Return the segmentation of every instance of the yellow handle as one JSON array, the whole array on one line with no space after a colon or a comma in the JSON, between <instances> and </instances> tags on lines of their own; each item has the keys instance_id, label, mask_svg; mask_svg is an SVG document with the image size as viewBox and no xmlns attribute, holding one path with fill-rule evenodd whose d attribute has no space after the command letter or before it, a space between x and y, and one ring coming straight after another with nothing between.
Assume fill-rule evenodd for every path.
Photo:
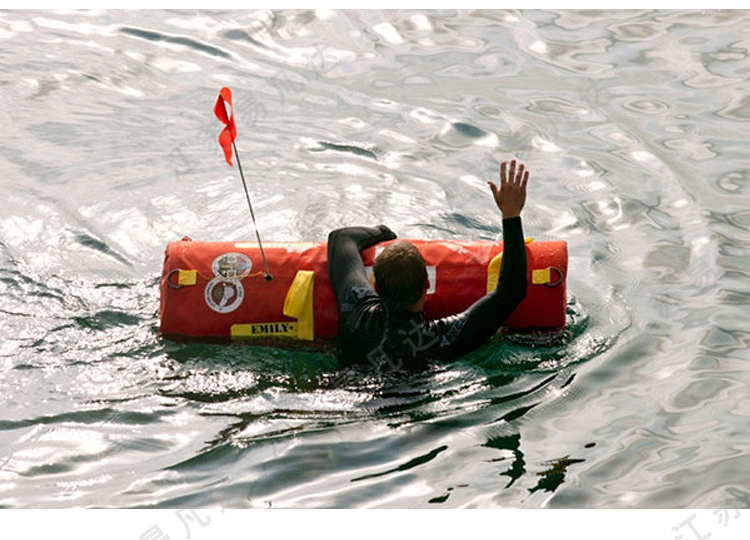
<instances>
[{"instance_id":1,"label":"yellow handle","mask_svg":"<svg viewBox=\"0 0 750 540\"><path fill-rule=\"evenodd\" d=\"M314 278L314 272L307 270L299 270L296 275L287 293L283 310L284 315L297 319L297 339L312 341L314 337L313 294Z\"/></svg>"},{"instance_id":2,"label":"yellow handle","mask_svg":"<svg viewBox=\"0 0 750 540\"><path fill-rule=\"evenodd\" d=\"M197 270L179 270L178 275L178 285L183 286L192 286L196 284L197 280Z\"/></svg>"}]
</instances>

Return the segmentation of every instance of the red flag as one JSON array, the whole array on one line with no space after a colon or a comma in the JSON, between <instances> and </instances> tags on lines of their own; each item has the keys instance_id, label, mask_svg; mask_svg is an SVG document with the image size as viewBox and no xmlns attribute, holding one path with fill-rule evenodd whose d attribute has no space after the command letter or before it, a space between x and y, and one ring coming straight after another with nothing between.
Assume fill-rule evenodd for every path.
<instances>
[{"instance_id":1,"label":"red flag","mask_svg":"<svg viewBox=\"0 0 750 540\"><path fill-rule=\"evenodd\" d=\"M233 113L231 90L226 87L222 87L214 107L214 111L216 118L226 126L220 133L218 137L218 141L224 152L225 158L228 164L232 167L232 142L236 139L237 133ZM228 104L229 114L227 112L227 106Z\"/></svg>"}]
</instances>

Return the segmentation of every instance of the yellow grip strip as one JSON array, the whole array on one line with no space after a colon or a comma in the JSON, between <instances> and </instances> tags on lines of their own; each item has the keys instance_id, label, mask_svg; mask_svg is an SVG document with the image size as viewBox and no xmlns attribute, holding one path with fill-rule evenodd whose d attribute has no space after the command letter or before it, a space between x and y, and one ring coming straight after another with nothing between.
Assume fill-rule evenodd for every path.
<instances>
[{"instance_id":1,"label":"yellow grip strip","mask_svg":"<svg viewBox=\"0 0 750 540\"><path fill-rule=\"evenodd\" d=\"M183 286L191 286L196 285L197 281L197 270L178 270L178 285Z\"/></svg>"},{"instance_id":2,"label":"yellow grip strip","mask_svg":"<svg viewBox=\"0 0 750 540\"><path fill-rule=\"evenodd\" d=\"M284 315L297 319L297 338L301 340L313 341L314 337L313 289L314 285L314 272L307 270L299 270L296 275L287 293L283 310Z\"/></svg>"},{"instance_id":3,"label":"yellow grip strip","mask_svg":"<svg viewBox=\"0 0 750 540\"><path fill-rule=\"evenodd\" d=\"M501 252L492 259L489 264L487 272L487 287L486 292L489 293L496 289L499 279L500 272L501 270L503 253Z\"/></svg>"},{"instance_id":4,"label":"yellow grip strip","mask_svg":"<svg viewBox=\"0 0 750 540\"><path fill-rule=\"evenodd\" d=\"M548 268L535 270L532 271L532 285L545 285L551 283L551 269L549 266Z\"/></svg>"},{"instance_id":5,"label":"yellow grip strip","mask_svg":"<svg viewBox=\"0 0 750 540\"><path fill-rule=\"evenodd\" d=\"M497 286L501 269L503 253L501 252L493 258L488 265L487 274L487 286L486 291L487 293L491 292L497 288ZM545 270L539 271L534 270L532 273L532 284L545 284L550 282L550 273L549 268ZM535 272L546 272L546 281L542 281L538 282L534 281ZM535 240L531 237L526 237L524 243L528 245ZM543 275L539 277L542 279Z\"/></svg>"}]
</instances>

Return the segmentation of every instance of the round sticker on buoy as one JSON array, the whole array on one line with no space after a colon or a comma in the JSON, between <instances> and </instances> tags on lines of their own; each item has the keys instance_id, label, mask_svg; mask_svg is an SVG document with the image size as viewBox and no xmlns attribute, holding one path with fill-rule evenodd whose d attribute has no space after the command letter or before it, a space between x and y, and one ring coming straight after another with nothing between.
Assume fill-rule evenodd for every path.
<instances>
[{"instance_id":1,"label":"round sticker on buoy","mask_svg":"<svg viewBox=\"0 0 750 540\"><path fill-rule=\"evenodd\" d=\"M212 264L212 269L215 276L224 278L230 280L239 280L248 276L252 268L252 262L249 257L241 253L226 253L217 257Z\"/></svg>"},{"instance_id":2,"label":"round sticker on buoy","mask_svg":"<svg viewBox=\"0 0 750 540\"><path fill-rule=\"evenodd\" d=\"M208 282L204 293L206 304L214 311L218 313L229 313L237 309L241 304L244 298L244 289L240 281L236 280L229 280L221 278L216 278Z\"/></svg>"}]
</instances>

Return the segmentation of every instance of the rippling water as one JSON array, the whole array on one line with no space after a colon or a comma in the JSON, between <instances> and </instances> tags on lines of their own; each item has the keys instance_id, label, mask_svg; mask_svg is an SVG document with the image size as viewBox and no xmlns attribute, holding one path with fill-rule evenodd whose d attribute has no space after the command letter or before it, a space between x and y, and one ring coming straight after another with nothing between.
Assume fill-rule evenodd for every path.
<instances>
[{"instance_id":1,"label":"rippling water","mask_svg":"<svg viewBox=\"0 0 750 540\"><path fill-rule=\"evenodd\" d=\"M4 196L0 201L0 505L7 508L138 507L187 508L350 507L675 508L750 507L748 362L750 277L750 127L750 11L297 11L41 12L0 12L0 166ZM262 234L266 240L323 240L329 230L344 225L386 223L403 237L495 239L502 224L485 185L504 158L518 157L532 170L524 230L531 237L569 241L569 328L556 336L508 336L459 361L409 372L375 373L363 367L343 370L325 353L169 342L158 336L158 282L164 245L185 235L202 240L248 239L253 235L239 179L222 161L212 107L220 86L234 89L240 148Z\"/></svg>"}]
</instances>

